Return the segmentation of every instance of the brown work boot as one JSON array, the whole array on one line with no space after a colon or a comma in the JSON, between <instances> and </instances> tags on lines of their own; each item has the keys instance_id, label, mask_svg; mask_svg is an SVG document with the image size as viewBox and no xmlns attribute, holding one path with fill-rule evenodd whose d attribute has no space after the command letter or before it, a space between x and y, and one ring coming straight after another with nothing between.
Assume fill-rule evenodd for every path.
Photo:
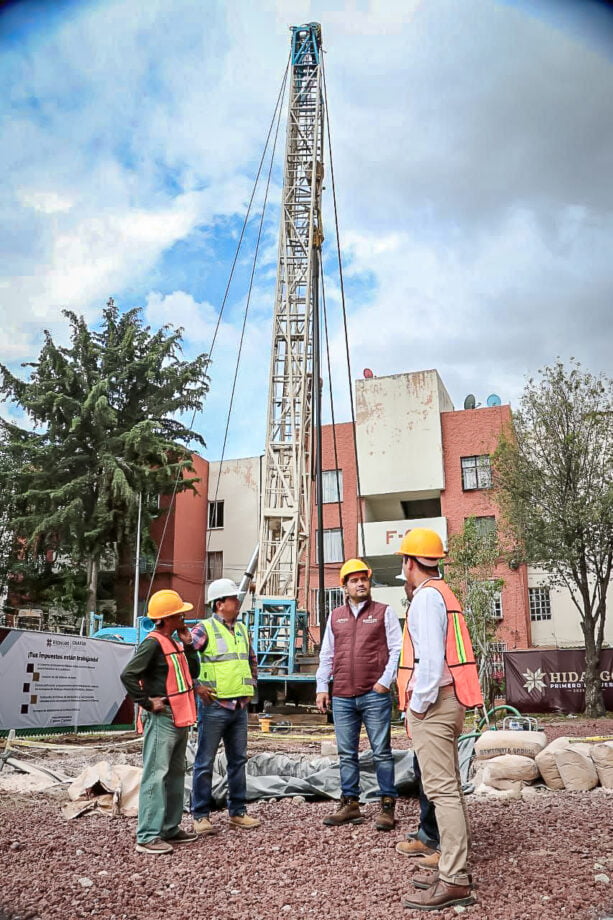
<instances>
[{"instance_id":1,"label":"brown work boot","mask_svg":"<svg viewBox=\"0 0 613 920\"><path fill-rule=\"evenodd\" d=\"M375 826L378 831L390 831L394 829L395 825L395 798L390 796L383 796L381 799L380 811L376 818Z\"/></svg>"},{"instance_id":2,"label":"brown work boot","mask_svg":"<svg viewBox=\"0 0 613 920\"><path fill-rule=\"evenodd\" d=\"M411 857L428 857L433 855L436 851L429 847L420 840L418 839L410 839L398 843L396 847L396 851L404 855Z\"/></svg>"},{"instance_id":3,"label":"brown work boot","mask_svg":"<svg viewBox=\"0 0 613 920\"><path fill-rule=\"evenodd\" d=\"M432 854L421 859L415 860L414 867L419 870L426 869L437 869L440 861L440 852L435 850Z\"/></svg>"},{"instance_id":4,"label":"brown work boot","mask_svg":"<svg viewBox=\"0 0 613 920\"><path fill-rule=\"evenodd\" d=\"M323 823L328 826L338 826L350 823L353 824L360 824L364 822L364 818L360 811L359 802L358 798L341 796L340 802L336 812L323 819Z\"/></svg>"},{"instance_id":5,"label":"brown work boot","mask_svg":"<svg viewBox=\"0 0 613 920\"><path fill-rule=\"evenodd\" d=\"M219 828L213 825L207 816L197 819L194 818L193 825L194 832L199 835L215 835L219 832Z\"/></svg>"},{"instance_id":6,"label":"brown work boot","mask_svg":"<svg viewBox=\"0 0 613 920\"><path fill-rule=\"evenodd\" d=\"M246 814L231 816L229 820L231 825L242 829L254 829L260 826L261 821Z\"/></svg>"},{"instance_id":7,"label":"brown work boot","mask_svg":"<svg viewBox=\"0 0 613 920\"><path fill-rule=\"evenodd\" d=\"M423 890L427 889L433 885L438 879L438 870L431 870L429 871L417 872L412 876L411 881L414 887Z\"/></svg>"},{"instance_id":8,"label":"brown work boot","mask_svg":"<svg viewBox=\"0 0 613 920\"><path fill-rule=\"evenodd\" d=\"M467 906L475 903L476 899L472 893L472 885L454 885L438 879L432 885L425 890L413 893L410 897L403 899L403 907L415 910L440 910L452 906Z\"/></svg>"}]
</instances>

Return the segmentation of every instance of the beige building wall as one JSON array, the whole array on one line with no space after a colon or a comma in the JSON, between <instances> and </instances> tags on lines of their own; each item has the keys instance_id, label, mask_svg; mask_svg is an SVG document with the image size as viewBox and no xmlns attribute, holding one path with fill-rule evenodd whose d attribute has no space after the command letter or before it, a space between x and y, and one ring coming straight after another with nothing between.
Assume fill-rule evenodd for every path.
<instances>
[{"instance_id":1,"label":"beige building wall","mask_svg":"<svg viewBox=\"0 0 613 920\"><path fill-rule=\"evenodd\" d=\"M580 624L580 615L567 589L552 586L546 572L535 567L528 567L528 588L549 588L551 620L531 620L531 628L532 644L537 647L583 647L585 643ZM607 594L608 617L605 623L604 640L606 645L613 646L613 588L610 584Z\"/></svg>"},{"instance_id":2,"label":"beige building wall","mask_svg":"<svg viewBox=\"0 0 613 920\"><path fill-rule=\"evenodd\" d=\"M453 404L436 370L358 380L356 384L356 431L362 495L369 496L405 493L409 489L414 493L433 492L437 494L444 488L444 476L440 412L453 410Z\"/></svg>"},{"instance_id":3,"label":"beige building wall","mask_svg":"<svg viewBox=\"0 0 613 920\"><path fill-rule=\"evenodd\" d=\"M207 542L207 555L218 552L223 553L223 576L228 577L239 583L259 539L259 527L261 476L261 457L251 457L224 461L221 466L219 462L209 464L209 509L214 501L223 501L223 527L213 528L209 526ZM209 511L209 525L211 522L211 511Z\"/></svg>"}]
</instances>

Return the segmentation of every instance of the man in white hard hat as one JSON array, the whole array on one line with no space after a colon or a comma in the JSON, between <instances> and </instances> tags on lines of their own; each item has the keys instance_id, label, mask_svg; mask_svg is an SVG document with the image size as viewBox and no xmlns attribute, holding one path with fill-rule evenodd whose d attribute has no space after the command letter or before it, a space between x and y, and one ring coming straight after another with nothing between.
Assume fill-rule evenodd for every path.
<instances>
[{"instance_id":1,"label":"man in white hard hat","mask_svg":"<svg viewBox=\"0 0 613 920\"><path fill-rule=\"evenodd\" d=\"M223 741L227 761L228 809L231 826L243 829L252 829L260 825L260 821L246 814L246 778L248 705L254 695L257 678L257 661L245 625L237 619L240 611L239 588L231 579L223 578L212 581L208 588L207 602L211 607L211 616L197 624L192 631L193 645L200 653L201 665L196 693L198 697L198 745L193 769L192 810L195 831L202 835L214 834L219 830L210 820L210 813L213 806L212 787L213 766L219 745Z\"/></svg>"}]
</instances>

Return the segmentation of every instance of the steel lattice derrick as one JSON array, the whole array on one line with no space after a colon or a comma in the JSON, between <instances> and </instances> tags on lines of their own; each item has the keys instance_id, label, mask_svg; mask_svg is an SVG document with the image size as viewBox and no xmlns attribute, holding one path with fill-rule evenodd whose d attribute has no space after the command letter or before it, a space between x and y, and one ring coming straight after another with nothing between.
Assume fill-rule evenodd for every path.
<instances>
[{"instance_id":1,"label":"steel lattice derrick","mask_svg":"<svg viewBox=\"0 0 613 920\"><path fill-rule=\"evenodd\" d=\"M291 77L289 95L281 218L270 374L266 448L264 457L262 518L260 538L258 593L264 596L297 597L299 565L304 559L309 534L311 466L313 339L312 323L314 286L317 280L314 270L314 251L320 247L322 239L320 207L323 172L323 132L324 118L321 70L321 30L318 23L292 28Z\"/></svg>"}]
</instances>

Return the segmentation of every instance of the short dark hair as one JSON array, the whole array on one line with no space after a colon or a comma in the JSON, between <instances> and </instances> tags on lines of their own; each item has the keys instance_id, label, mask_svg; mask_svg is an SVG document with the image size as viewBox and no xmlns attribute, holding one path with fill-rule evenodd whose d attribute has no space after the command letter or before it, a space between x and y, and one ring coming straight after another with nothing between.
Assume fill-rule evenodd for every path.
<instances>
[{"instance_id":1,"label":"short dark hair","mask_svg":"<svg viewBox=\"0 0 613 920\"><path fill-rule=\"evenodd\" d=\"M405 562L409 558L413 560L421 573L426 574L431 576L435 574L440 574L439 565L438 559L433 566L427 566L420 562L417 558L413 556L408 556L406 555L403 557Z\"/></svg>"}]
</instances>

